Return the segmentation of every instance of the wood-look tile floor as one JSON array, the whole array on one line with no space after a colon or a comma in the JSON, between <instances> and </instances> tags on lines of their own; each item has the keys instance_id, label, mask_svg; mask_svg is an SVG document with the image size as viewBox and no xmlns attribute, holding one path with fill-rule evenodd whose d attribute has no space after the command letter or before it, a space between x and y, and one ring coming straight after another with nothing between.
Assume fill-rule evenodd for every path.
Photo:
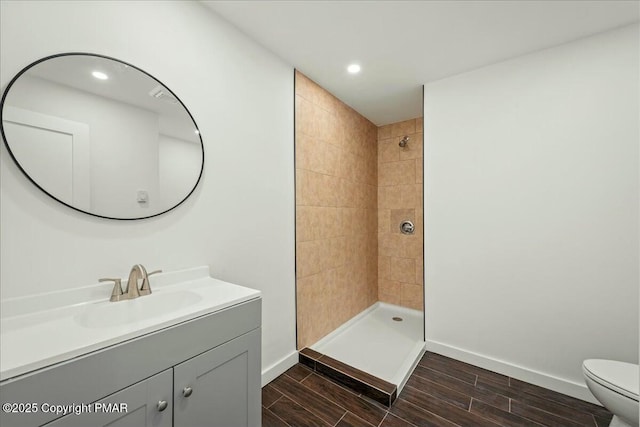
<instances>
[{"instance_id":1,"label":"wood-look tile floor","mask_svg":"<svg viewBox=\"0 0 640 427\"><path fill-rule=\"evenodd\" d=\"M382 427L463 426L517 427L521 426L574 427L582 426L597 427L608 426L612 415L603 408L574 398L433 353L426 353L398 398L390 408L386 408L378 403L355 393L313 372L304 365L297 364L262 389L262 418L264 427L303 427L308 426L365 427L378 426Z\"/></svg>"}]
</instances>

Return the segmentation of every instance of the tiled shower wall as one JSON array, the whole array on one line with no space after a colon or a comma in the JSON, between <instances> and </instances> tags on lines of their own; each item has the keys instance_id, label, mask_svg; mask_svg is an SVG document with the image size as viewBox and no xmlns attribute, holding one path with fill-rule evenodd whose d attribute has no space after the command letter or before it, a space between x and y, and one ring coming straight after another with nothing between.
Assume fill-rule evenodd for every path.
<instances>
[{"instance_id":1,"label":"tiled shower wall","mask_svg":"<svg viewBox=\"0 0 640 427\"><path fill-rule=\"evenodd\" d=\"M377 127L299 72L296 72L295 95L296 205L296 227L297 325L298 349L311 345L349 319L376 302L378 297L377 180Z\"/></svg>"},{"instance_id":2,"label":"tiled shower wall","mask_svg":"<svg viewBox=\"0 0 640 427\"><path fill-rule=\"evenodd\" d=\"M378 300L423 311L423 149L423 118L418 118L383 126L378 128ZM411 220L415 226L414 235L403 235L400 230L400 223L404 220ZM409 143L403 148L398 145L403 136L409 136Z\"/></svg>"}]
</instances>

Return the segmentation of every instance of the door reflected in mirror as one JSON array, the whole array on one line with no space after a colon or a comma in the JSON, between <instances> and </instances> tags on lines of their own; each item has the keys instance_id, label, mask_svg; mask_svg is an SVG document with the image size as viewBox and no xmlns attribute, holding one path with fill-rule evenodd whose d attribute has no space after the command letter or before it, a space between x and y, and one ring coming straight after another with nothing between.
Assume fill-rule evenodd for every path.
<instances>
[{"instance_id":1,"label":"door reflected in mirror","mask_svg":"<svg viewBox=\"0 0 640 427\"><path fill-rule=\"evenodd\" d=\"M29 179L51 197L72 208L96 216L117 219L140 219L158 215L173 209L187 199L199 182L203 169L204 155L201 135L190 113L174 93L149 74L132 65L104 56L75 53L51 56L35 62L24 69L11 81L2 98L1 128L4 141L15 162Z\"/></svg>"}]
</instances>

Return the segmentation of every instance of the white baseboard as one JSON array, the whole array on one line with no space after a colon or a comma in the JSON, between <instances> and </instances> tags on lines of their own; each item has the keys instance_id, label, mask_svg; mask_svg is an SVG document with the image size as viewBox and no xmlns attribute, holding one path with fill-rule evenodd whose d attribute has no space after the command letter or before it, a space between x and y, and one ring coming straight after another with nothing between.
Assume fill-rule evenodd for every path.
<instances>
[{"instance_id":1,"label":"white baseboard","mask_svg":"<svg viewBox=\"0 0 640 427\"><path fill-rule=\"evenodd\" d=\"M600 405L590 392L585 384L578 383L533 370L466 350L435 341L431 340L426 340L426 347L427 350L505 375L570 396L589 402Z\"/></svg>"},{"instance_id":2,"label":"white baseboard","mask_svg":"<svg viewBox=\"0 0 640 427\"><path fill-rule=\"evenodd\" d=\"M261 379L261 386L263 387L290 368L296 364L299 360L298 351L293 351L288 355L281 359L281 360L262 370Z\"/></svg>"}]
</instances>

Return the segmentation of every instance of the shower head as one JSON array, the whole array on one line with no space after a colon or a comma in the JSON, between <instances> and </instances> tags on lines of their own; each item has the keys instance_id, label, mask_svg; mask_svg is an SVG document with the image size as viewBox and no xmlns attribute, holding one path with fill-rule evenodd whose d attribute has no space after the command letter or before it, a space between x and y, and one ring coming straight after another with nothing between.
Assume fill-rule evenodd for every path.
<instances>
[{"instance_id":1,"label":"shower head","mask_svg":"<svg viewBox=\"0 0 640 427\"><path fill-rule=\"evenodd\" d=\"M400 140L399 145L399 146L403 148L406 147L407 144L410 138L408 137L410 136L405 136Z\"/></svg>"}]
</instances>

